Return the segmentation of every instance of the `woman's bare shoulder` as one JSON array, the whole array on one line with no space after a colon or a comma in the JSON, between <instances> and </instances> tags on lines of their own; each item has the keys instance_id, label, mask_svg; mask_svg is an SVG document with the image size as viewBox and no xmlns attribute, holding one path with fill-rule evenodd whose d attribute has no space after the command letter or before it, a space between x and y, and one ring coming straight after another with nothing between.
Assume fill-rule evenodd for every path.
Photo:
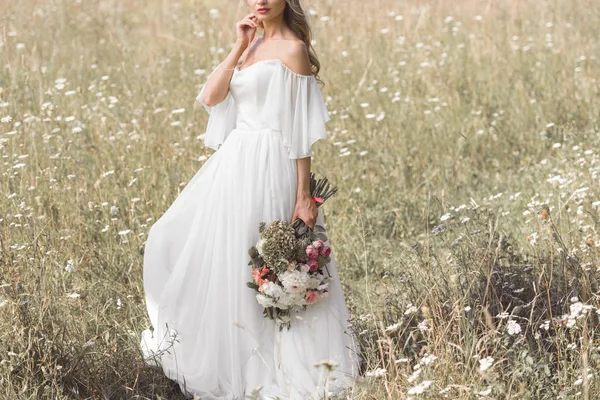
<instances>
[{"instance_id":1,"label":"woman's bare shoulder","mask_svg":"<svg viewBox=\"0 0 600 400\"><path fill-rule=\"evenodd\" d=\"M302 75L310 75L312 72L308 50L305 42L300 39L288 42L282 57L282 61L293 71Z\"/></svg>"}]
</instances>

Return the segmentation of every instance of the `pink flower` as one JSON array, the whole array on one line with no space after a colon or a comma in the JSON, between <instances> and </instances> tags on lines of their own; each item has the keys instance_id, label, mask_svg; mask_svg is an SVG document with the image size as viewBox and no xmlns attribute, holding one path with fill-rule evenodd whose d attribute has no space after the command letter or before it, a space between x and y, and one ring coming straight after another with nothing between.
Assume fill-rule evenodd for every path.
<instances>
[{"instance_id":1,"label":"pink flower","mask_svg":"<svg viewBox=\"0 0 600 400\"><path fill-rule=\"evenodd\" d=\"M320 254L323 256L329 256L331 252L331 248L329 246L325 246L321 249Z\"/></svg>"},{"instance_id":2,"label":"pink flower","mask_svg":"<svg viewBox=\"0 0 600 400\"><path fill-rule=\"evenodd\" d=\"M317 251L321 251L324 245L324 242L322 240L318 239L318 240L313 241L312 245Z\"/></svg>"},{"instance_id":3,"label":"pink flower","mask_svg":"<svg viewBox=\"0 0 600 400\"><path fill-rule=\"evenodd\" d=\"M305 298L308 304L311 304L318 300L319 298L320 297L318 292L312 290L308 290L305 296Z\"/></svg>"},{"instance_id":4,"label":"pink flower","mask_svg":"<svg viewBox=\"0 0 600 400\"><path fill-rule=\"evenodd\" d=\"M317 249L311 245L308 245L306 249L306 253L310 260L314 260L318 258L319 253Z\"/></svg>"},{"instance_id":5,"label":"pink flower","mask_svg":"<svg viewBox=\"0 0 600 400\"><path fill-rule=\"evenodd\" d=\"M309 271L312 272L316 271L319 267L317 260L312 259L308 261L308 264L310 268Z\"/></svg>"},{"instance_id":6,"label":"pink flower","mask_svg":"<svg viewBox=\"0 0 600 400\"><path fill-rule=\"evenodd\" d=\"M324 203L324 201L321 197L313 196L312 197L313 201L316 203Z\"/></svg>"}]
</instances>

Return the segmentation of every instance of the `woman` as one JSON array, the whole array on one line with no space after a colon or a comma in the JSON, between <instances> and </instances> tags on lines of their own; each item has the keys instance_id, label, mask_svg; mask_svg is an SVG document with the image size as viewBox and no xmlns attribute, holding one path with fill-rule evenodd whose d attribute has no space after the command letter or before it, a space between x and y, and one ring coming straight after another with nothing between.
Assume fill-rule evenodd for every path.
<instances>
[{"instance_id":1,"label":"woman","mask_svg":"<svg viewBox=\"0 0 600 400\"><path fill-rule=\"evenodd\" d=\"M360 354L348 322L348 314L332 251L328 269L333 279L328 296L292 318L290 330L280 330L272 320L263 317L263 308L245 283L251 280L248 251L259 239L258 225L279 219L291 222L300 217L309 227L323 226L323 217L310 196L311 145L317 140L326 138L325 124L330 118L315 77L320 67L310 42L310 30L300 0L246 0L253 12L237 23L237 41L230 53L211 73L196 99L210 114L204 138L206 145L217 150L194 176L167 211L150 229L144 252L144 286L148 311L153 328L143 332L141 346L147 362L154 362L189 395L197 394L202 399L243 399L254 393L265 399L301 399L320 398L325 392L341 393L358 373ZM265 29L262 37L254 38L257 27Z\"/></svg>"}]
</instances>

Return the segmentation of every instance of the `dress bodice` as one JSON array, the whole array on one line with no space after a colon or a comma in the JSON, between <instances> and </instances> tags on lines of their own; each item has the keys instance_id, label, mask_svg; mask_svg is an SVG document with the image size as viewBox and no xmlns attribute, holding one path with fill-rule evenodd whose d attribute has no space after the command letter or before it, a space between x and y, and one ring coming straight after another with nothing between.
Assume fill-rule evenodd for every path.
<instances>
[{"instance_id":1,"label":"dress bodice","mask_svg":"<svg viewBox=\"0 0 600 400\"><path fill-rule=\"evenodd\" d=\"M327 138L325 123L331 119L316 79L313 75L304 75L296 73L278 59L268 59L256 62L240 70L235 69L231 79L228 94L224 100L213 106L209 106L202 100L205 84L196 98L210 114L204 139L207 146L217 150L233 129L246 130L254 130L271 129L280 132L284 144L287 148L290 158L304 158L312 155L311 146L317 140ZM212 75L221 64L219 64L208 77Z\"/></svg>"},{"instance_id":2,"label":"dress bodice","mask_svg":"<svg viewBox=\"0 0 600 400\"><path fill-rule=\"evenodd\" d=\"M280 59L266 59L252 64L241 70L235 69L230 84L230 90L236 105L236 127L242 129L262 129L268 127L265 121L259 119L259 114L263 107L267 99L268 87L275 70L282 68L295 80L305 80L316 79L311 75L302 75L295 72L290 69Z\"/></svg>"}]
</instances>

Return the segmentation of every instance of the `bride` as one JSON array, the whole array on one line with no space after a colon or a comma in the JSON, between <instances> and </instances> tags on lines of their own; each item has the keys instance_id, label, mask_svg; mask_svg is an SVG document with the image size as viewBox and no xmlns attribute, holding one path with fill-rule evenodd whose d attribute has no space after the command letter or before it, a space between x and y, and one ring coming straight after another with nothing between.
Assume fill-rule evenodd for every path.
<instances>
[{"instance_id":1,"label":"bride","mask_svg":"<svg viewBox=\"0 0 600 400\"><path fill-rule=\"evenodd\" d=\"M216 150L192 178L172 204L150 229L145 246L143 265L143 280L147 309L152 327L142 332L141 347L146 364L161 367L167 377L177 382L186 396L198 395L202 399L245 399L247 395L262 399L317 399L341 393L349 389L358 375L362 357L351 327L333 253L328 268L333 279L328 296L301 312L292 314L291 329L280 330L272 320L263 317L263 308L245 283L252 279L248 251L259 239L258 225L279 219L290 222L300 217L309 227L324 230L322 209L316 207L310 193L310 171L313 142L327 138L325 124L330 118L316 78L320 65L311 44L309 27L301 0L246 0L252 11L236 24L237 40L232 50L208 77L196 99L210 113L204 139L205 145ZM264 29L263 36L254 38L257 27Z\"/></svg>"}]
</instances>

